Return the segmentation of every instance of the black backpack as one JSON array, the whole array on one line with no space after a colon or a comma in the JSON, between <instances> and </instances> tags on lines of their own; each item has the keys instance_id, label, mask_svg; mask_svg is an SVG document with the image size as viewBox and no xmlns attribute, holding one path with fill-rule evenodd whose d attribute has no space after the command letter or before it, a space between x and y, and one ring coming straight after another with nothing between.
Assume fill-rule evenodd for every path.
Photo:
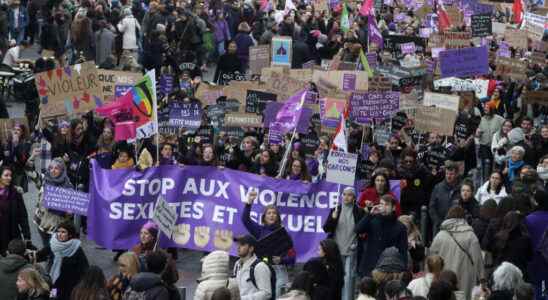
<instances>
[{"instance_id":1,"label":"black backpack","mask_svg":"<svg viewBox=\"0 0 548 300\"><path fill-rule=\"evenodd\" d=\"M254 275L255 268L259 263L263 263L267 266L270 271L271 296L270 300L275 300L276 298L276 273L272 266L268 263L262 260L258 259L257 259L251 264L250 269L250 277L249 279L254 286L258 289L257 282L256 284L255 273Z\"/></svg>"}]
</instances>

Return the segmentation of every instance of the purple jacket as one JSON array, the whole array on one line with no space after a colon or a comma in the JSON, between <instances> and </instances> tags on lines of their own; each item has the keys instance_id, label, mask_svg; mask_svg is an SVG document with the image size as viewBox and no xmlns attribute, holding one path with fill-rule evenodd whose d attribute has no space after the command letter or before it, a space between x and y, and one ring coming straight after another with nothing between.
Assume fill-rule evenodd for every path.
<instances>
[{"instance_id":1,"label":"purple jacket","mask_svg":"<svg viewBox=\"0 0 548 300\"><path fill-rule=\"evenodd\" d=\"M533 281L531 282L536 285L537 293L540 288L540 283L543 279L548 283L548 264L537 251L539 244L544 232L548 229L548 211L537 211L527 215L525 222L527 226L534 252L533 257L529 264L528 269Z\"/></svg>"},{"instance_id":2,"label":"purple jacket","mask_svg":"<svg viewBox=\"0 0 548 300\"><path fill-rule=\"evenodd\" d=\"M249 57L249 48L254 45L253 39L251 38L250 34L246 33L239 33L235 36L234 41L236 42L237 48L236 54L242 63L242 64L247 65L247 64Z\"/></svg>"},{"instance_id":3,"label":"purple jacket","mask_svg":"<svg viewBox=\"0 0 548 300\"><path fill-rule=\"evenodd\" d=\"M252 220L250 216L251 209L251 205L246 204L242 216L242 221L244 225L251 235L252 235L258 240L265 236L269 234L278 228L279 228L279 225L261 225ZM293 248L289 250L287 254L281 257L281 265L294 265L296 260L296 254Z\"/></svg>"},{"instance_id":4,"label":"purple jacket","mask_svg":"<svg viewBox=\"0 0 548 300\"><path fill-rule=\"evenodd\" d=\"M214 23L215 30L214 32L215 42L218 43L230 40L231 38L229 28L227 23L226 20L222 19L223 20L216 20Z\"/></svg>"}]
</instances>

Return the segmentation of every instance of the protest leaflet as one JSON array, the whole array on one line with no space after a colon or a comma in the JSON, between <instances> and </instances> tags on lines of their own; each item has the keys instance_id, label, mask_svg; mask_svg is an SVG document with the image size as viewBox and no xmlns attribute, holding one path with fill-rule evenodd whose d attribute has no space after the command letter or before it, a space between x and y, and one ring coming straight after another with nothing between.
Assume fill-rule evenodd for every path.
<instances>
[{"instance_id":1,"label":"protest leaflet","mask_svg":"<svg viewBox=\"0 0 548 300\"><path fill-rule=\"evenodd\" d=\"M88 212L89 198L89 194L77 190L54 186L46 184L44 187L44 197L43 195L44 207L50 209L85 216L87 216Z\"/></svg>"},{"instance_id":2,"label":"protest leaflet","mask_svg":"<svg viewBox=\"0 0 548 300\"><path fill-rule=\"evenodd\" d=\"M432 106L442 108L449 110L456 111L458 112L459 108L459 103L460 97L456 95L451 95L438 93L426 92L424 93L423 104L425 106Z\"/></svg>"},{"instance_id":3,"label":"protest leaflet","mask_svg":"<svg viewBox=\"0 0 548 300\"><path fill-rule=\"evenodd\" d=\"M399 107L400 93L391 91L381 92L376 92L372 91L370 92L356 92L351 94L350 101L350 118L358 123L364 124L369 123L373 120L384 120L390 117L398 111Z\"/></svg>"},{"instance_id":4,"label":"protest leaflet","mask_svg":"<svg viewBox=\"0 0 548 300\"><path fill-rule=\"evenodd\" d=\"M441 78L452 77L467 77L471 76L484 75L489 73L488 56L488 50L486 46L474 47L448 50L440 52L439 61L440 59Z\"/></svg>"},{"instance_id":5,"label":"protest leaflet","mask_svg":"<svg viewBox=\"0 0 548 300\"><path fill-rule=\"evenodd\" d=\"M354 185L356 169L358 155L353 153L349 153L341 151L336 151L332 150L329 154L327 160L327 168L326 181L350 186Z\"/></svg>"}]
</instances>

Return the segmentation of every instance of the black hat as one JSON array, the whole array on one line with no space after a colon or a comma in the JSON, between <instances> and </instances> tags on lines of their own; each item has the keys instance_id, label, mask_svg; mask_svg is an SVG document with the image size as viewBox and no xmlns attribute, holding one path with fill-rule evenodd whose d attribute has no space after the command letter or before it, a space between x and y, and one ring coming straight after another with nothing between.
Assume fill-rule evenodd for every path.
<instances>
[{"instance_id":1,"label":"black hat","mask_svg":"<svg viewBox=\"0 0 548 300\"><path fill-rule=\"evenodd\" d=\"M246 245L246 244L251 246L256 247L257 243L257 242L256 238L251 235L247 234L242 236L236 237L235 236L234 241L237 242L242 245Z\"/></svg>"}]
</instances>

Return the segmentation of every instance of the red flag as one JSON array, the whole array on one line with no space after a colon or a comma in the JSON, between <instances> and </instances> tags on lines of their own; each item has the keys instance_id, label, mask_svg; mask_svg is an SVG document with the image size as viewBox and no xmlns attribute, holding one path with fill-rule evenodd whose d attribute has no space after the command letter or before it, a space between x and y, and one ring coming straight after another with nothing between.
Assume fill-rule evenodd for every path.
<instances>
[{"instance_id":1,"label":"red flag","mask_svg":"<svg viewBox=\"0 0 548 300\"><path fill-rule=\"evenodd\" d=\"M513 13L513 17L514 23L519 24L522 22L523 16L523 5L521 0L514 0L513 7L512 6Z\"/></svg>"},{"instance_id":2,"label":"red flag","mask_svg":"<svg viewBox=\"0 0 548 300\"><path fill-rule=\"evenodd\" d=\"M347 144L346 122L349 116L348 106L345 106L345 109L342 115L341 114L340 122L337 127L335 135L332 146L333 151L334 150L341 150L348 153Z\"/></svg>"},{"instance_id":3,"label":"red flag","mask_svg":"<svg viewBox=\"0 0 548 300\"><path fill-rule=\"evenodd\" d=\"M449 28L451 25L451 23L447 13L441 1L442 0L438 0L437 5L438 3L437 7L438 23L439 23L438 28L440 32L442 32Z\"/></svg>"}]
</instances>

